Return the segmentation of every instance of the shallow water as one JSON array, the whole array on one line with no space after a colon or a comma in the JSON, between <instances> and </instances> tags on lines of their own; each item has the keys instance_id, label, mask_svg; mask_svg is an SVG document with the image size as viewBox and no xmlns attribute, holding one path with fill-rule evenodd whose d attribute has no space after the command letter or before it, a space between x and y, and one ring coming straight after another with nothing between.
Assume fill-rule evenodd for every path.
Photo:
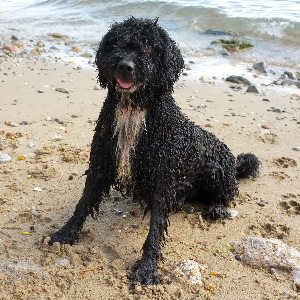
<instances>
[{"instance_id":1,"label":"shallow water","mask_svg":"<svg viewBox=\"0 0 300 300\"><path fill-rule=\"evenodd\" d=\"M198 69L206 64L212 71L216 61L222 66L243 64L264 61L272 68L276 66L296 70L300 68L300 2L279 0L265 1L197 1L179 0L175 1L167 0L162 1L106 0L19 0L1 3L1 16L0 20L2 40L2 44L6 44L13 33L23 40L32 40L43 39L47 42L49 47L54 44L59 51L52 56L70 58L76 56L69 47L62 44L57 45L55 41L49 41L46 34L56 32L67 36L84 50L87 45L98 44L103 35L114 21L120 21L130 16L155 18L159 16L159 24L166 29L179 45L186 59L195 61ZM230 55L224 58L221 54L221 47L209 45L214 40L220 38L232 38L232 36L223 36L205 33L210 28L231 32L233 36L245 39L254 44L254 49ZM207 69L202 69L203 73L207 73Z\"/></svg>"}]
</instances>

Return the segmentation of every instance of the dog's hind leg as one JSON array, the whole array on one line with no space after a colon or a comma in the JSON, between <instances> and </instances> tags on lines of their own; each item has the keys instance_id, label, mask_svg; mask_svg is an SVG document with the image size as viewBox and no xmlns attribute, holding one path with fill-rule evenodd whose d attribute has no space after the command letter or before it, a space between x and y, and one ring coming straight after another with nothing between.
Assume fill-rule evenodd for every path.
<instances>
[{"instance_id":1,"label":"dog's hind leg","mask_svg":"<svg viewBox=\"0 0 300 300\"><path fill-rule=\"evenodd\" d=\"M76 206L74 213L67 223L58 231L50 235L51 240L48 242L51 246L54 242L58 242L62 244L72 244L77 237L79 232L81 229L86 218L89 214L93 214L93 208L98 207L101 200L103 189L97 178L88 173L85 186L82 197Z\"/></svg>"},{"instance_id":2,"label":"dog's hind leg","mask_svg":"<svg viewBox=\"0 0 300 300\"><path fill-rule=\"evenodd\" d=\"M164 238L164 234L167 229L168 221L168 216L169 212L167 206L167 202L166 198L162 196L162 193L158 193L152 198L151 205L151 212L150 229L146 240L143 247L143 257L133 266L131 275L129 277L131 284L132 289L138 283L145 285L152 285L161 283L161 276L157 272L157 261L162 258L161 251L161 245Z\"/></svg>"}]
</instances>

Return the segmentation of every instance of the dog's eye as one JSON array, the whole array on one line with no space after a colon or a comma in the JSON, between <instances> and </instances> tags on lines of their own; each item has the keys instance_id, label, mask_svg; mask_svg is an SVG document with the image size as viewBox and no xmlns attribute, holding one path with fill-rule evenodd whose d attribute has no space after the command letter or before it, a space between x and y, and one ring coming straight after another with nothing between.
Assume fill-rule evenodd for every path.
<instances>
[{"instance_id":1,"label":"dog's eye","mask_svg":"<svg viewBox=\"0 0 300 300\"><path fill-rule=\"evenodd\" d=\"M152 46L148 46L147 44L146 49L148 51L152 51L153 49L153 47Z\"/></svg>"}]
</instances>

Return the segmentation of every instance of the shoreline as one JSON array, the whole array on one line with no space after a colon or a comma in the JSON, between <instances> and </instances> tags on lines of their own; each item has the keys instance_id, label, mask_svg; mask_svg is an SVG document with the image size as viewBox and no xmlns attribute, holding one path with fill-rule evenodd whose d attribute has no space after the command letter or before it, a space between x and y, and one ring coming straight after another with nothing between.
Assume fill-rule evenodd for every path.
<instances>
[{"instance_id":1,"label":"shoreline","mask_svg":"<svg viewBox=\"0 0 300 300\"><path fill-rule=\"evenodd\" d=\"M299 178L300 152L292 149L300 146L300 103L298 90L283 95L277 91L263 94L242 93L246 87L240 90L230 88L231 82L204 83L197 79L188 81L190 76L183 77L175 84L174 97L184 114L196 124L212 132L230 148L235 156L243 152L251 152L257 155L263 163L260 176L255 180L241 180L239 184L240 194L232 203L231 208L239 212L235 218L215 222L203 221L199 223L200 208L195 205L193 214L176 213L170 216L169 235L162 250L165 261L159 263L159 272L163 277L163 285L147 287L138 286L134 291L130 291L127 277L133 264L141 255L141 249L149 228L149 214L142 220L143 208L132 203L129 199L120 201L119 195L113 192L112 197L102 204L100 216L95 219L88 218L78 241L72 246L48 246L41 243L42 237L58 229L72 214L84 186L85 177L81 177L88 165L89 152L94 127L107 91L96 89L97 83L95 70L77 68L71 64L34 62L18 63L7 62L1 65L0 89L1 95L0 124L1 154L9 154L12 161L0 164L0 178L2 189L0 196L0 209L2 217L0 221L0 295L2 299L80 299L196 299L264 299L300 299L300 293L295 289L291 271L276 269L276 276L263 268L253 268L238 261L226 244L250 236L278 239L300 251L299 215L300 209ZM203 266L202 285L191 285L186 279L175 274L174 270L184 259L193 259ZM68 93L58 92L57 88L67 89ZM116 210L121 210L126 217L116 214ZM30 125L21 125L25 121Z\"/></svg>"}]
</instances>

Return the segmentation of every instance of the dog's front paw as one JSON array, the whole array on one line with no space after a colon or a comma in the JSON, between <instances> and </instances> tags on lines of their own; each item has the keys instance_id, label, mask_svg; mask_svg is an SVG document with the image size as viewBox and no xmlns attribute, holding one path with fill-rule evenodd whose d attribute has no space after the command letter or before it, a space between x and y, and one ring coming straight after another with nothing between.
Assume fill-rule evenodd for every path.
<instances>
[{"instance_id":1,"label":"dog's front paw","mask_svg":"<svg viewBox=\"0 0 300 300\"><path fill-rule=\"evenodd\" d=\"M139 283L143 285L154 285L161 284L161 276L157 273L157 269L156 260L154 261L150 259L142 259L136 263L132 269L132 272L129 278L131 282L131 288L134 288L137 283Z\"/></svg>"},{"instance_id":2,"label":"dog's front paw","mask_svg":"<svg viewBox=\"0 0 300 300\"><path fill-rule=\"evenodd\" d=\"M73 230L68 227L62 227L61 229L54 233L49 235L50 239L48 237L48 243L50 246L54 243L57 242L61 244L68 244L72 245L74 241L77 237L77 232Z\"/></svg>"},{"instance_id":3,"label":"dog's front paw","mask_svg":"<svg viewBox=\"0 0 300 300\"><path fill-rule=\"evenodd\" d=\"M219 205L217 206L209 206L207 210L203 214L206 219L212 219L214 220L227 218L229 215L229 214L224 206Z\"/></svg>"}]
</instances>

